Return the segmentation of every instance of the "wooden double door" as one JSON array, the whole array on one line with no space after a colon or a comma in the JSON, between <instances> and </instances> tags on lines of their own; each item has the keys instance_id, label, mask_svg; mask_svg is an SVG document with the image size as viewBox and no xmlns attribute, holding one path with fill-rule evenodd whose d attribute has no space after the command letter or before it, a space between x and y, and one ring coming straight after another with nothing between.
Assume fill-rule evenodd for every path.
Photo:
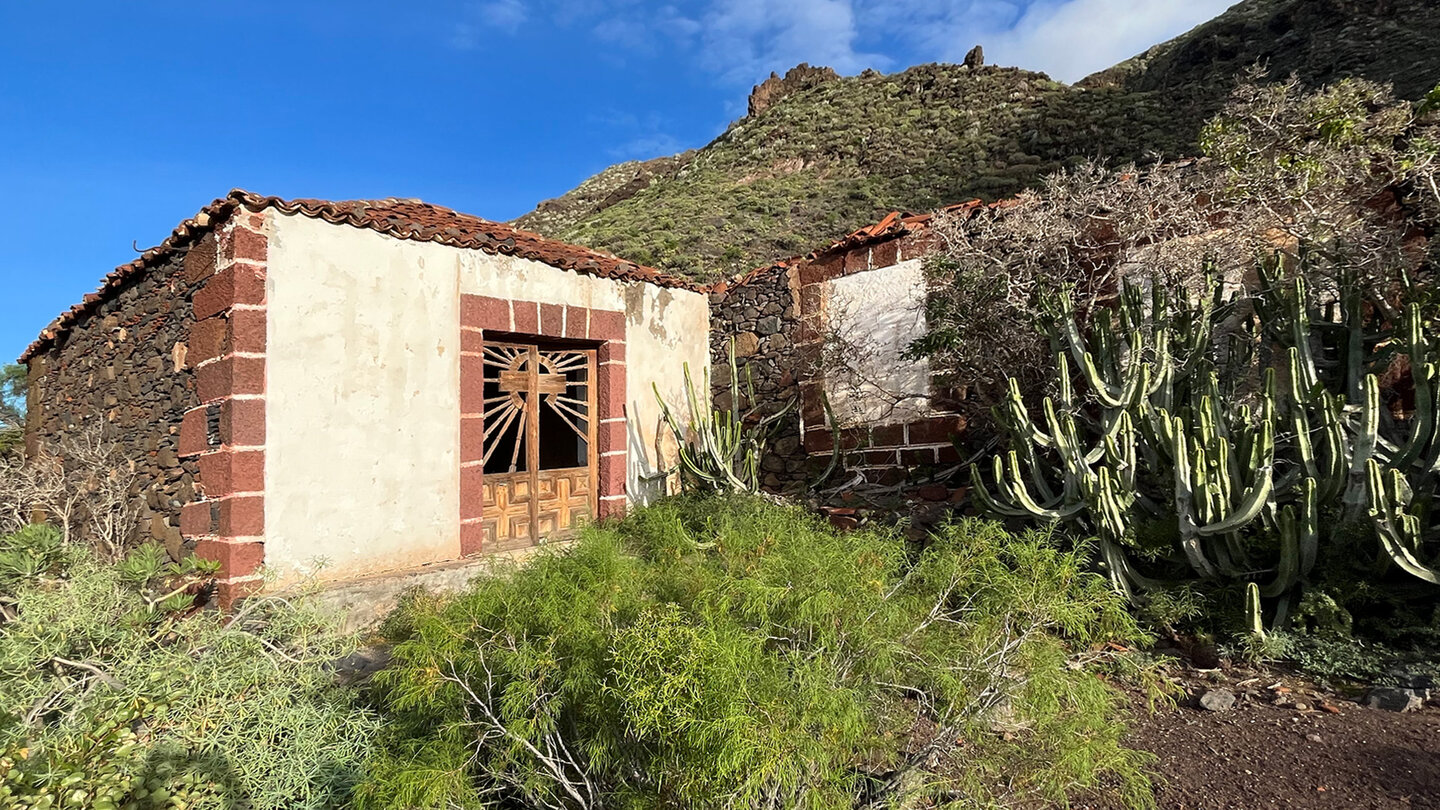
<instances>
[{"instance_id":1,"label":"wooden double door","mask_svg":"<svg viewBox=\"0 0 1440 810\"><path fill-rule=\"evenodd\" d=\"M583 521L593 518L597 510L596 405L595 396L596 350L559 345L487 340L484 345L484 376L482 518L485 550L500 551L521 548L567 534Z\"/></svg>"}]
</instances>

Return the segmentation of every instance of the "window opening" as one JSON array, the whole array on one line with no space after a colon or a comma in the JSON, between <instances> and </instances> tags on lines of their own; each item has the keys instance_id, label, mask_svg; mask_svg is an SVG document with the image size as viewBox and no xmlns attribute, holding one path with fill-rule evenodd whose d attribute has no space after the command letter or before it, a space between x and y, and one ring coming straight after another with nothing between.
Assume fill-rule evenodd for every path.
<instances>
[{"instance_id":1,"label":"window opening","mask_svg":"<svg viewBox=\"0 0 1440 810\"><path fill-rule=\"evenodd\" d=\"M584 467L590 464L591 398L593 351L569 349L542 349L531 345L487 343L484 348L484 443L483 470L486 475L528 472L532 468L546 470Z\"/></svg>"}]
</instances>

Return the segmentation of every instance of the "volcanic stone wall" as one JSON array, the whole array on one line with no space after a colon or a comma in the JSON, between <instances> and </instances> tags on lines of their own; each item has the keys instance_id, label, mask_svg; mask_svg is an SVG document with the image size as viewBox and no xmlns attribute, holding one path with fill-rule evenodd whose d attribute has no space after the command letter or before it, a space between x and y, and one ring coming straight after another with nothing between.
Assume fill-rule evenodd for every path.
<instances>
[{"instance_id":1,"label":"volcanic stone wall","mask_svg":"<svg viewBox=\"0 0 1440 810\"><path fill-rule=\"evenodd\" d=\"M162 543L177 559L194 543L183 540L179 525L180 507L194 499L199 469L196 459L181 460L178 449L181 416L199 403L194 372L189 364L187 343L193 322L192 294L213 272L216 254L213 234L199 240L180 247L129 281L125 287L102 302L55 343L29 360L30 378L28 451L63 451L66 439L94 430L117 447L127 465L133 466L139 514L130 539L133 543L151 539Z\"/></svg>"},{"instance_id":2,"label":"volcanic stone wall","mask_svg":"<svg viewBox=\"0 0 1440 810\"><path fill-rule=\"evenodd\" d=\"M777 264L735 284L719 285L711 294L712 389L717 408L731 407L729 354L732 340L741 377L740 392L744 395L747 370L759 408L757 415L770 415L790 405L793 410L783 419L761 463L763 485L774 491L802 484L807 472L799 414L799 381L804 377L799 349L799 316L796 292L796 270ZM750 408L756 403L746 402L743 407Z\"/></svg>"}]
</instances>

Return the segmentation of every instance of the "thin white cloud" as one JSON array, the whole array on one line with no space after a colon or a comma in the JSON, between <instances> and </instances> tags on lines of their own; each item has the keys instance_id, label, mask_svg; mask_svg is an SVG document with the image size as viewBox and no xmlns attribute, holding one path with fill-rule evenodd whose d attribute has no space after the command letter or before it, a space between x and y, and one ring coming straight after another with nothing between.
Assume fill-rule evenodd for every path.
<instances>
[{"instance_id":1,"label":"thin white cloud","mask_svg":"<svg viewBox=\"0 0 1440 810\"><path fill-rule=\"evenodd\" d=\"M676 6L614 8L593 26L595 36L608 44L644 54L664 52L685 56L726 83L756 82L772 71L783 71L803 61L831 66L842 72L855 72L865 67L890 64L890 59L878 53L861 53L855 46L859 38L854 0L708 0L693 9L682 10Z\"/></svg>"},{"instance_id":2,"label":"thin white cloud","mask_svg":"<svg viewBox=\"0 0 1440 810\"><path fill-rule=\"evenodd\" d=\"M607 153L613 158L625 161L634 160L647 160L653 158L677 154L683 151L685 147L674 137L665 133L653 133L655 134L638 136L608 149Z\"/></svg>"},{"instance_id":3,"label":"thin white cloud","mask_svg":"<svg viewBox=\"0 0 1440 810\"><path fill-rule=\"evenodd\" d=\"M491 0L480 4L476 8L477 15L482 22L489 26L511 34L515 33L527 20L529 16L525 4L519 0Z\"/></svg>"},{"instance_id":4,"label":"thin white cloud","mask_svg":"<svg viewBox=\"0 0 1440 810\"><path fill-rule=\"evenodd\" d=\"M1044 72L1069 83L1133 56L1224 11L1235 0L693 0L687 3L653 3L639 0L486 0L470 5L451 40L459 47L474 47L485 36L541 24L586 26L608 55L668 55L680 67L700 68L728 86L754 84L773 71L781 72L801 62L832 67L845 75L868 68L891 70L929 61L959 62L974 44L984 45L988 62Z\"/></svg>"},{"instance_id":5,"label":"thin white cloud","mask_svg":"<svg viewBox=\"0 0 1440 810\"><path fill-rule=\"evenodd\" d=\"M1063 81L1074 81L1136 55L1154 45L1174 37L1219 14L1231 5L1232 0L1071 0L1063 3L1048 2L1031 6L1013 29L995 40L993 49L986 47L997 62L1043 71Z\"/></svg>"},{"instance_id":6,"label":"thin white cloud","mask_svg":"<svg viewBox=\"0 0 1440 810\"><path fill-rule=\"evenodd\" d=\"M643 160L682 152L685 147L671 132L674 122L666 115L656 112L643 113L613 107L597 110L587 116L587 121L596 131L605 133L599 136L603 141L612 143L605 151L610 157L620 160Z\"/></svg>"},{"instance_id":7,"label":"thin white cloud","mask_svg":"<svg viewBox=\"0 0 1440 810\"><path fill-rule=\"evenodd\" d=\"M782 71L801 62L830 66L843 73L856 72L866 67L888 66L892 60L878 53L865 53L856 48L859 34L856 23L856 8L850 0L714 0L701 18L700 53L701 64L727 81L757 81L771 71Z\"/></svg>"},{"instance_id":8,"label":"thin white cloud","mask_svg":"<svg viewBox=\"0 0 1440 810\"><path fill-rule=\"evenodd\" d=\"M593 29L595 36L607 44L648 55L663 51L673 52L690 48L696 35L702 28L700 21L684 14L674 6L665 5L653 11L642 10L638 13L617 13L596 23Z\"/></svg>"},{"instance_id":9,"label":"thin white cloud","mask_svg":"<svg viewBox=\"0 0 1440 810\"><path fill-rule=\"evenodd\" d=\"M984 46L987 62L1045 72L1059 80L1072 82L1120 62L1220 14L1236 0L1039 0L1024 6L1009 2L909 0L885 0L872 7L876 17L885 23L891 34L909 43L925 58L956 62L976 43Z\"/></svg>"},{"instance_id":10,"label":"thin white cloud","mask_svg":"<svg viewBox=\"0 0 1440 810\"><path fill-rule=\"evenodd\" d=\"M650 11L632 5L596 24L597 37L646 52L692 48L697 65L729 84L752 83L802 62L829 66L844 74L869 68L887 70L928 61L960 61L972 45L984 44L989 62L1046 72L1055 78L1071 82L1123 60L1221 13L1233 0L905 0L706 0L698 10L682 13L669 4Z\"/></svg>"},{"instance_id":11,"label":"thin white cloud","mask_svg":"<svg viewBox=\"0 0 1440 810\"><path fill-rule=\"evenodd\" d=\"M462 19L454 25L449 41L451 46L463 50L470 50L478 47L485 37L497 31L509 35L514 35L529 18L529 12L523 0L486 0L486 2L472 3L466 8Z\"/></svg>"}]
</instances>

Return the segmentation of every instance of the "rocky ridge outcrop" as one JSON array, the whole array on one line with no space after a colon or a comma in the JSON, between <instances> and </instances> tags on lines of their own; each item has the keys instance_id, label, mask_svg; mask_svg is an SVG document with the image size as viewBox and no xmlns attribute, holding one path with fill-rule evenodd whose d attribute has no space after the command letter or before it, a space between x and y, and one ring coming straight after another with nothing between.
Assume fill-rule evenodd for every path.
<instances>
[{"instance_id":1,"label":"rocky ridge outcrop","mask_svg":"<svg viewBox=\"0 0 1440 810\"><path fill-rule=\"evenodd\" d=\"M753 88L748 99L748 116L753 117L761 114L781 99L796 92L839 79L839 75L829 67L812 67L807 63L802 63L787 71L783 78L774 72L765 80Z\"/></svg>"}]
</instances>

